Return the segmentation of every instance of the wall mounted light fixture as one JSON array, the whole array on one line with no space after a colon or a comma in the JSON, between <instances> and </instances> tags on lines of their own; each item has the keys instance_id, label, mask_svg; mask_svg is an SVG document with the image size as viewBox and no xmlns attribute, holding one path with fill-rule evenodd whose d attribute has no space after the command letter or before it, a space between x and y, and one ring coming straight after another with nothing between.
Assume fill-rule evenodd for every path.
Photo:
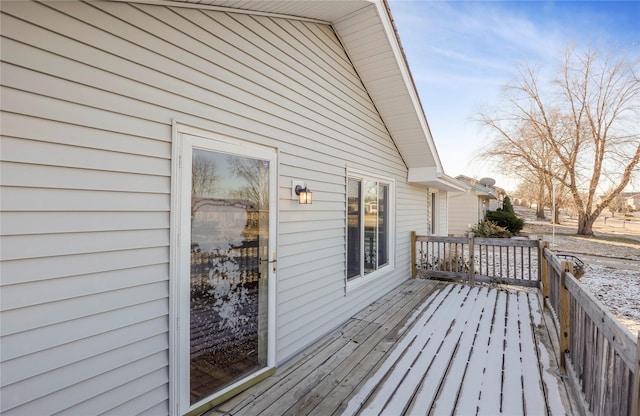
<instances>
[{"instance_id":1,"label":"wall mounted light fixture","mask_svg":"<svg viewBox=\"0 0 640 416\"><path fill-rule=\"evenodd\" d=\"M299 200L299 204L312 204L312 193L305 184L304 186L301 185L296 185L295 188L295 194L298 196Z\"/></svg>"}]
</instances>

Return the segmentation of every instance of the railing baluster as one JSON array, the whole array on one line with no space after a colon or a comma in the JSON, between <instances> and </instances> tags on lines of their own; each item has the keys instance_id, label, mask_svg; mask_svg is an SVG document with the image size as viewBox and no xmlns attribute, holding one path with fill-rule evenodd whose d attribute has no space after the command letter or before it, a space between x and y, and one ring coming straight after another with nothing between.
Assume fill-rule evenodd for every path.
<instances>
[{"instance_id":1,"label":"railing baluster","mask_svg":"<svg viewBox=\"0 0 640 416\"><path fill-rule=\"evenodd\" d=\"M528 280L533 280L532 277L532 248L530 247L528 247Z\"/></svg>"},{"instance_id":2,"label":"railing baluster","mask_svg":"<svg viewBox=\"0 0 640 416\"><path fill-rule=\"evenodd\" d=\"M485 273L488 277L489 273L489 245L485 245L486 257L486 261L485 263L486 273Z\"/></svg>"},{"instance_id":3,"label":"railing baluster","mask_svg":"<svg viewBox=\"0 0 640 416\"><path fill-rule=\"evenodd\" d=\"M492 249L492 261L493 271L492 273L495 277L496 273L496 255L495 250L496 246L493 246Z\"/></svg>"},{"instance_id":4,"label":"railing baluster","mask_svg":"<svg viewBox=\"0 0 640 416\"><path fill-rule=\"evenodd\" d=\"M469 236L469 265L468 280L471 285L475 284L475 252L474 239L474 235L472 232Z\"/></svg>"}]
</instances>

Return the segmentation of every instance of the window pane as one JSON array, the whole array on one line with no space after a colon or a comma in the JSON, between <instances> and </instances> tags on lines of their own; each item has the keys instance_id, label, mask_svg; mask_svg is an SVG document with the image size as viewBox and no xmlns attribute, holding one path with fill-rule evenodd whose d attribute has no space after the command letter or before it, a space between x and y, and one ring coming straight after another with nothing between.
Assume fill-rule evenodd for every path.
<instances>
[{"instance_id":1,"label":"window pane","mask_svg":"<svg viewBox=\"0 0 640 416\"><path fill-rule=\"evenodd\" d=\"M269 215L268 193L269 162L193 148L191 200L190 311L190 329L190 403L193 404L208 397L221 389L267 365L268 314L268 264L259 261L268 255Z\"/></svg>"},{"instance_id":2,"label":"window pane","mask_svg":"<svg viewBox=\"0 0 640 416\"><path fill-rule=\"evenodd\" d=\"M378 245L377 250L378 256L377 263L378 267L382 266L388 263L388 189L388 185L384 185L380 184L378 191L378 203L377 207L378 225Z\"/></svg>"},{"instance_id":3,"label":"window pane","mask_svg":"<svg viewBox=\"0 0 640 416\"><path fill-rule=\"evenodd\" d=\"M377 236L378 186L377 182L364 181L364 240L364 270L365 274L369 273L377 269Z\"/></svg>"},{"instance_id":4,"label":"window pane","mask_svg":"<svg viewBox=\"0 0 640 416\"><path fill-rule=\"evenodd\" d=\"M360 268L361 262L361 205L360 201L361 189L361 182L354 179L349 179L347 193L347 257L347 278L350 279L354 277L360 276L361 272Z\"/></svg>"}]
</instances>

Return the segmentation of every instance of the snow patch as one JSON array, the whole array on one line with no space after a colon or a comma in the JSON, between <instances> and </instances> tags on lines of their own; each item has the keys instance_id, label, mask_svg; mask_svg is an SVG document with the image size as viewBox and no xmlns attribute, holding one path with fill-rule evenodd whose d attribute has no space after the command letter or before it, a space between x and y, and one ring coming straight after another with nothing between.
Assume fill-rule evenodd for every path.
<instances>
[{"instance_id":1,"label":"snow patch","mask_svg":"<svg viewBox=\"0 0 640 416\"><path fill-rule=\"evenodd\" d=\"M640 271L634 270L618 269L601 265L589 265L585 274L580 281L594 296L610 309L610 310L620 321L624 325L635 335L640 329Z\"/></svg>"}]
</instances>

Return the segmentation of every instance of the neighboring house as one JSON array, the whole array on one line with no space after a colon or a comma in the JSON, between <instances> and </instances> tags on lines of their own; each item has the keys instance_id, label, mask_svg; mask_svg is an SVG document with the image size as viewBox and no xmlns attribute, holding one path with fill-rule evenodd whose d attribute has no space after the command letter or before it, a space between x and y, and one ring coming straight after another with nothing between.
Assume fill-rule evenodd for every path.
<instances>
[{"instance_id":1,"label":"neighboring house","mask_svg":"<svg viewBox=\"0 0 640 416\"><path fill-rule=\"evenodd\" d=\"M503 207L503 203L504 199L507 194L506 190L502 188L494 186L494 191L491 192L496 196L496 199L490 199L489 204L489 210L496 210L500 208L501 210Z\"/></svg>"},{"instance_id":2,"label":"neighboring house","mask_svg":"<svg viewBox=\"0 0 640 416\"><path fill-rule=\"evenodd\" d=\"M470 229L486 218L486 212L489 210L495 210L501 201L500 196L500 188L495 187L495 181L487 178L481 180L477 180L460 174L456 179L464 183L467 188L465 192L453 192L448 195L449 201L448 232L450 236L466 236Z\"/></svg>"},{"instance_id":3,"label":"neighboring house","mask_svg":"<svg viewBox=\"0 0 640 416\"><path fill-rule=\"evenodd\" d=\"M634 192L625 192L621 194L624 201L625 201L624 205L629 209L635 211L640 210L640 193Z\"/></svg>"},{"instance_id":4,"label":"neighboring house","mask_svg":"<svg viewBox=\"0 0 640 416\"><path fill-rule=\"evenodd\" d=\"M460 183L444 173L385 1L304 2L208 1L1 2L2 128L0 410L1 414L182 414L196 411L270 374L278 366L410 277L410 232L447 234L447 192L462 190ZM311 204L299 204L303 196L311 197Z\"/></svg>"},{"instance_id":5,"label":"neighboring house","mask_svg":"<svg viewBox=\"0 0 640 416\"><path fill-rule=\"evenodd\" d=\"M634 192L622 192L618 194L611 200L606 210L614 213L628 213L629 211L633 212L640 209L640 193ZM598 195L598 204L601 204L606 195Z\"/></svg>"}]
</instances>

